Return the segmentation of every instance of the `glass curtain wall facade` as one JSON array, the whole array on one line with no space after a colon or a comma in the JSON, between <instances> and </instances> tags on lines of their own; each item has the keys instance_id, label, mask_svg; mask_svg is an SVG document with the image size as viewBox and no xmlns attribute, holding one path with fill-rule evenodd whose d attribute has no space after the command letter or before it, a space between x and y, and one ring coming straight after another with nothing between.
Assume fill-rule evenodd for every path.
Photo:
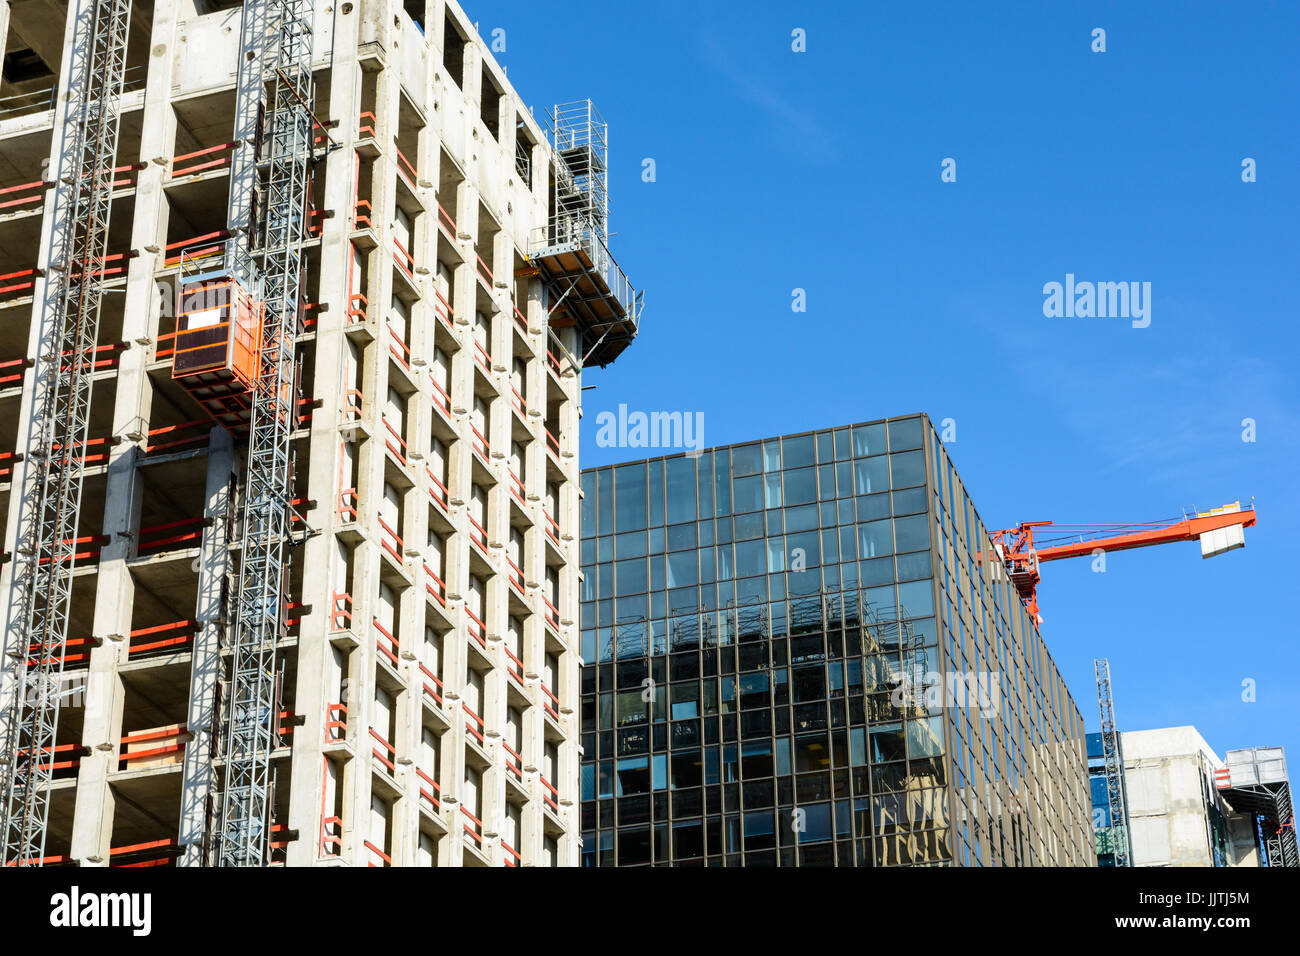
<instances>
[{"instance_id":1,"label":"glass curtain wall facade","mask_svg":"<svg viewBox=\"0 0 1300 956\"><path fill-rule=\"evenodd\" d=\"M1000 566L986 557L990 543L927 417L916 415L584 471L582 478L582 828L585 865L1093 865L1082 720L1053 662Z\"/></svg>"}]
</instances>

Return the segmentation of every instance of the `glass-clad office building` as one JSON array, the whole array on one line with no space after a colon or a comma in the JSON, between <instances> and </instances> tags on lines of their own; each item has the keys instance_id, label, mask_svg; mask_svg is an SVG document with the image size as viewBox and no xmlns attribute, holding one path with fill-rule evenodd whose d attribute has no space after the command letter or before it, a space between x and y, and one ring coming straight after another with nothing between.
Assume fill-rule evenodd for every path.
<instances>
[{"instance_id":1,"label":"glass-clad office building","mask_svg":"<svg viewBox=\"0 0 1300 956\"><path fill-rule=\"evenodd\" d=\"M582 474L582 828L585 865L1094 865L1082 719L1035 627L991 551L988 536L928 418L916 415L587 470Z\"/></svg>"}]
</instances>

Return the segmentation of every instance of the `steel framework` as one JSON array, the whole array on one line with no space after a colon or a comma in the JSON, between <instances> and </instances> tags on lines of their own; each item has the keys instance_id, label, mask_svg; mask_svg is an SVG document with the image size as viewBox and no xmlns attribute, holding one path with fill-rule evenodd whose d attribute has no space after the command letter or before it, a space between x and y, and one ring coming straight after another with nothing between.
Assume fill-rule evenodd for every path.
<instances>
[{"instance_id":1,"label":"steel framework","mask_svg":"<svg viewBox=\"0 0 1300 956\"><path fill-rule=\"evenodd\" d=\"M287 569L285 547L291 529L290 452L296 339L314 128L311 62L314 8L310 0L255 0L244 5L236 135L243 135L246 154L233 169L228 216L234 237L227 246L226 268L261 297L265 307L259 372L253 394L245 485L241 508L242 540L230 645L232 652L224 746L225 767L216 859L219 866L258 866L266 864L273 792L270 756L277 737L276 646L283 628ZM263 106L268 81L270 88L269 109Z\"/></svg>"},{"instance_id":2,"label":"steel framework","mask_svg":"<svg viewBox=\"0 0 1300 956\"><path fill-rule=\"evenodd\" d=\"M39 865L44 857L64 658L68 630L94 370L119 127L119 101L124 81L130 0L94 0L79 7L71 52L65 147L60 161L62 187L54 197L52 249L46 307L27 456L30 463L24 493L33 506L20 533L20 564L14 580L17 630L15 665L21 676L5 720L4 865Z\"/></svg>"},{"instance_id":3,"label":"steel framework","mask_svg":"<svg viewBox=\"0 0 1300 956\"><path fill-rule=\"evenodd\" d=\"M1127 867L1132 865L1131 847L1119 736L1115 726L1110 673L1108 659L1094 659L1094 665L1100 713L1102 747L1108 804L1110 840L1115 867Z\"/></svg>"}]
</instances>

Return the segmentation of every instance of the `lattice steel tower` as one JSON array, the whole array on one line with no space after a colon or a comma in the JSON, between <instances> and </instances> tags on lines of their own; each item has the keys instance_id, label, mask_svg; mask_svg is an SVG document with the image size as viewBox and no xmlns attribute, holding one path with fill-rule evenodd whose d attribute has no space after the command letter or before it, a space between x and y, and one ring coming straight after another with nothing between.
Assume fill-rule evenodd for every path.
<instances>
[{"instance_id":1,"label":"lattice steel tower","mask_svg":"<svg viewBox=\"0 0 1300 956\"><path fill-rule=\"evenodd\" d=\"M311 63L314 9L310 0L255 0L244 5L235 135L244 143L232 168L228 220L233 236L227 247L225 269L264 304L260 364L252 398L246 477L241 509L242 539L230 645L233 654L228 688L224 746L225 776L221 799L216 865L261 866L267 861L272 795L270 756L277 738L276 646L284 628L287 574L286 541L291 531L290 457L296 341L314 127Z\"/></svg>"},{"instance_id":2,"label":"lattice steel tower","mask_svg":"<svg viewBox=\"0 0 1300 956\"><path fill-rule=\"evenodd\" d=\"M14 581L14 665L20 675L5 719L3 865L40 865L44 854L61 691L83 487L84 450L88 435L96 345L102 297L130 13L130 0L97 0L82 5L74 31L59 187L54 202L52 243L27 454L29 465L23 492L29 507L19 531L19 562Z\"/></svg>"},{"instance_id":3,"label":"lattice steel tower","mask_svg":"<svg viewBox=\"0 0 1300 956\"><path fill-rule=\"evenodd\" d=\"M1094 664L1100 712L1101 736L1108 803L1110 844L1115 867L1132 866L1132 858L1122 760L1118 733L1115 726L1109 666L1108 659L1095 659Z\"/></svg>"}]
</instances>

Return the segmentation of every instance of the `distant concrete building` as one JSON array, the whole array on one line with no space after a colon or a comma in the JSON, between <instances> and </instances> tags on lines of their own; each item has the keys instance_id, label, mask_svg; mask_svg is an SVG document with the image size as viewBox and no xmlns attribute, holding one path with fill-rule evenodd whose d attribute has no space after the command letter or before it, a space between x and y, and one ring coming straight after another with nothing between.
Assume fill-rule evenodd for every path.
<instances>
[{"instance_id":1,"label":"distant concrete building","mask_svg":"<svg viewBox=\"0 0 1300 956\"><path fill-rule=\"evenodd\" d=\"M1226 765L1193 726L1185 726L1120 734L1131 841L1131 865L1146 867L1173 866L1244 867L1295 865L1295 838L1284 758L1279 748L1228 751ZM1099 834L1097 849L1099 865L1112 865L1112 847L1099 835L1110 833L1105 782L1100 767L1090 768L1095 831ZM1090 757L1098 746L1096 733L1088 735Z\"/></svg>"}]
</instances>

